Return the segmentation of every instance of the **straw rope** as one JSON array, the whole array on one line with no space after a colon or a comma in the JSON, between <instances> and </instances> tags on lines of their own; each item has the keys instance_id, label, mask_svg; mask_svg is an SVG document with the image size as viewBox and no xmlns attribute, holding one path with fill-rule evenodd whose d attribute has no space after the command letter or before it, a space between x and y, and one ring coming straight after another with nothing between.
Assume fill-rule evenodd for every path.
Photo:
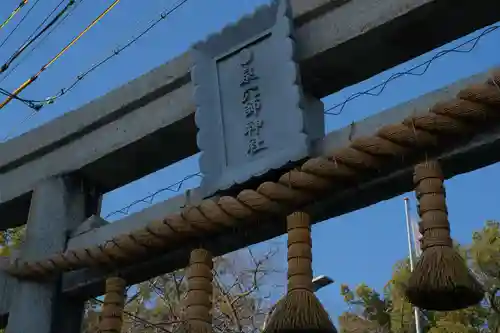
<instances>
[{"instance_id":1,"label":"straw rope","mask_svg":"<svg viewBox=\"0 0 500 333\"><path fill-rule=\"evenodd\" d=\"M484 296L484 289L467 267L465 260L453 246L453 242L450 233L450 224L448 218L448 211L446 203L446 191L443 183L444 177L440 164L434 160L429 160L415 166L413 179L417 198L419 203L418 212L421 219L419 227L423 233L421 243L422 253L407 283L405 294L410 303L421 309L439 311L452 311L466 308L479 303Z\"/></svg>"},{"instance_id":2,"label":"straw rope","mask_svg":"<svg viewBox=\"0 0 500 333\"><path fill-rule=\"evenodd\" d=\"M288 281L287 294L277 303L272 315L263 332L264 333L285 333L289 332L302 333L338 333L332 322L328 314L313 292L312 247L312 243L310 225L311 223L309 215L303 212L294 212L287 217L288 249L287 255L288 261Z\"/></svg>"},{"instance_id":3,"label":"straw rope","mask_svg":"<svg viewBox=\"0 0 500 333\"><path fill-rule=\"evenodd\" d=\"M192 251L190 258L190 265L188 268L188 283L188 291L185 305L187 321L199 321L208 324L211 329L212 321L211 311L212 305L211 298L213 289L212 282L212 275L213 263L211 253L205 250L200 248Z\"/></svg>"},{"instance_id":4,"label":"straw rope","mask_svg":"<svg viewBox=\"0 0 500 333\"><path fill-rule=\"evenodd\" d=\"M124 279L117 277L111 277L106 280L106 292L103 303L102 310L102 316L99 327L101 333L120 333L121 331L123 320L123 311L126 295L125 291L126 283Z\"/></svg>"},{"instance_id":5,"label":"straw rope","mask_svg":"<svg viewBox=\"0 0 500 333\"><path fill-rule=\"evenodd\" d=\"M382 168L394 168L395 162L410 161L429 151L439 151L450 147L456 139L479 133L485 127L500 117L500 70L497 70L488 81L483 84L470 86L459 93L456 98L444 103L438 103L425 114L408 118L401 123L384 126L374 136L352 140L349 146L338 150L324 157L311 158L295 170L284 173L277 182L264 182L255 190L244 189L236 197L224 196L218 200L206 199L198 205L185 208L181 213L172 214L141 229L131 233L118 236L105 244L84 249L70 250L36 262L25 262L15 259L5 270L15 276L38 278L51 273L69 271L91 266L108 265L115 261L131 262L142 260L149 250L168 250L179 246L191 239L235 227L244 222L256 221L273 214L285 215L323 196L325 192L356 181L360 177L378 171Z\"/></svg>"},{"instance_id":6,"label":"straw rope","mask_svg":"<svg viewBox=\"0 0 500 333\"><path fill-rule=\"evenodd\" d=\"M444 178L441 168L438 162L434 161L429 161L415 166L414 182L416 186L415 190L417 198L419 202L418 211L421 221L418 226L422 231L421 249L424 251L431 247L442 246L453 247L453 242L450 235L450 224L448 220L448 211L446 201L446 192L443 184Z\"/></svg>"}]
</instances>

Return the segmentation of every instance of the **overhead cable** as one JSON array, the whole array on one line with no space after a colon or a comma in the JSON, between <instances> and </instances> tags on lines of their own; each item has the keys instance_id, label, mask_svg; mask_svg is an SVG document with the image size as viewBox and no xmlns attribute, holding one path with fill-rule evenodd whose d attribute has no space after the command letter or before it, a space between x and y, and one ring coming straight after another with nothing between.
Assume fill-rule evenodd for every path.
<instances>
[{"instance_id":1,"label":"overhead cable","mask_svg":"<svg viewBox=\"0 0 500 333\"><path fill-rule=\"evenodd\" d=\"M5 21L0 25L0 29L4 28L12 19L28 2L28 0L24 0L20 2L20 3L13 11Z\"/></svg>"},{"instance_id":2,"label":"overhead cable","mask_svg":"<svg viewBox=\"0 0 500 333\"><path fill-rule=\"evenodd\" d=\"M192 179L196 177L202 178L204 176L199 172L197 172L186 176L180 180L172 184L170 184L157 190L153 193L148 196L137 199L130 203L126 206L118 210L113 211L107 214L104 218L107 219L115 215L128 215L131 209L136 205L141 203L149 205L153 204L155 198L159 195L165 192L171 192L176 193L180 192L183 188L183 186L187 181Z\"/></svg>"},{"instance_id":3,"label":"overhead cable","mask_svg":"<svg viewBox=\"0 0 500 333\"><path fill-rule=\"evenodd\" d=\"M33 101L27 100L20 97L11 93L8 91L2 88L0 88L0 94L17 100L23 103L27 106L36 111L38 111L41 107L41 105L40 104Z\"/></svg>"},{"instance_id":4,"label":"overhead cable","mask_svg":"<svg viewBox=\"0 0 500 333\"><path fill-rule=\"evenodd\" d=\"M65 0L62 0L57 6L44 20L33 32L23 44L0 68L0 73L5 72L15 59L16 59L33 43L57 22L71 7L75 2L74 0L70 0L66 6L42 29L34 36L33 36L36 32L48 19L53 13Z\"/></svg>"},{"instance_id":5,"label":"overhead cable","mask_svg":"<svg viewBox=\"0 0 500 333\"><path fill-rule=\"evenodd\" d=\"M429 107L429 111L422 115L409 116L401 123L388 124L379 128L372 136L360 137L328 155L310 158L292 170L282 172L275 182L268 181L233 195L194 203L180 212L173 212L130 233L120 234L105 242L82 249L62 251L37 261L15 260L4 260L0 268L7 273L20 278L49 278L50 274L67 272L89 267L103 266L109 263L118 264L108 259L118 259L120 265L139 263L145 255L154 255L161 251L171 250L172 242L176 244L196 241L214 233L233 232L249 221L264 220L271 216L312 203L321 198L325 192L336 190L352 190L348 187L339 186L362 178L366 181L377 179L379 170L397 170L411 165L415 158L421 157L431 146L432 152L441 153L456 149L460 140L476 138L491 129L492 120L499 115L500 95L497 85L500 80L500 69L483 83L469 86L456 93L456 97ZM257 233L255 224L250 226ZM405 161L396 165L393 161ZM365 178L368 174L373 178Z\"/></svg>"},{"instance_id":6,"label":"overhead cable","mask_svg":"<svg viewBox=\"0 0 500 333\"><path fill-rule=\"evenodd\" d=\"M16 64L15 66L10 68L0 79L0 84L11 75L24 61L28 59L30 55L43 44L52 33L60 27L65 20L69 18L72 14L84 0L81 0L76 3L76 5L72 6L70 11L66 12L62 19L58 20L58 21L47 34L46 34L30 49L24 55ZM53 11L54 11L58 8L56 7Z\"/></svg>"},{"instance_id":7,"label":"overhead cable","mask_svg":"<svg viewBox=\"0 0 500 333\"><path fill-rule=\"evenodd\" d=\"M87 32L98 22L107 14L118 4L120 0L116 0L104 11L90 24L78 35L69 43L41 68L38 72L23 83L2 102L0 104L0 110L4 107L11 101L16 98L17 95L36 80L46 69L56 61L73 45Z\"/></svg>"},{"instance_id":8,"label":"overhead cable","mask_svg":"<svg viewBox=\"0 0 500 333\"><path fill-rule=\"evenodd\" d=\"M0 94L17 99L36 111L40 110L43 106L54 103L59 98L71 91L74 88L88 75L106 63L113 58L119 55L123 51L131 46L156 26L162 21L188 1L189 0L179 0L176 4L160 13L159 17L155 20L145 29L126 44L116 49L108 56L99 62L91 66L88 70L77 76L73 83L66 88L63 88L55 95L48 97L44 100L23 99L18 97L16 93L10 93L0 88ZM0 82L1 82L6 78L4 77ZM4 106L0 105L0 109ZM29 118L34 115L32 113ZM10 71L7 76L11 73Z\"/></svg>"},{"instance_id":9,"label":"overhead cable","mask_svg":"<svg viewBox=\"0 0 500 333\"><path fill-rule=\"evenodd\" d=\"M430 65L436 60L443 57L448 54L453 53L468 53L474 50L482 38L498 30L500 26L494 25L485 29L478 35L450 49L441 51L434 55L430 60L413 67L407 71L394 74L387 80L380 84L365 91L354 94L344 101L333 106L323 112L328 115L336 115L340 114L348 103L364 95L376 96L380 95L387 85L391 82L406 75L412 75L421 76L428 70ZM52 104L56 100L69 92L82 81L85 77L108 61L114 57L119 55L122 51L130 46L135 42L142 37L156 25L188 0L181 0L172 9L162 12L159 18L150 25L150 26L124 46L114 50L112 54L102 60L89 68L88 70L77 76L73 83L66 88L60 89L59 93L44 100L25 100L35 104L38 110L48 104ZM424 73L414 73L414 70L422 68L424 67ZM472 45L467 49L463 49L466 45ZM380 88L381 91L374 93L372 92ZM341 109L336 112L335 109Z\"/></svg>"},{"instance_id":10,"label":"overhead cable","mask_svg":"<svg viewBox=\"0 0 500 333\"><path fill-rule=\"evenodd\" d=\"M23 22L28 16L35 7L39 2L41 0L36 0L34 4L30 7L26 13L14 28L7 36L2 42L0 45L0 48L4 46L5 44L10 38L15 31L20 27Z\"/></svg>"},{"instance_id":11,"label":"overhead cable","mask_svg":"<svg viewBox=\"0 0 500 333\"><path fill-rule=\"evenodd\" d=\"M34 103L49 104L53 103L57 99L61 97L69 92L76 86L88 75L106 63L113 58L119 55L123 51L132 45L145 35L162 21L188 1L189 0L180 0L171 8L164 11L160 13L159 17L155 20L144 30L135 37L131 39L128 43L116 49L108 56L99 62L95 64L81 74L77 76L73 83L66 88L61 89L58 94L47 98L45 101L33 101Z\"/></svg>"},{"instance_id":12,"label":"overhead cable","mask_svg":"<svg viewBox=\"0 0 500 333\"><path fill-rule=\"evenodd\" d=\"M422 63L416 65L405 71L394 73L386 80L379 84L364 91L353 94L342 102L334 105L323 112L327 115L337 115L341 114L348 103L363 96L369 96L376 97L381 95L387 87L389 83L406 76L421 76L425 75L433 63L437 60L451 53L459 53L463 54L472 52L483 38L484 37L500 29L500 25L493 25L483 30L480 34L479 34L451 48L440 51L436 53L428 60ZM467 48L464 46L470 46Z\"/></svg>"}]
</instances>

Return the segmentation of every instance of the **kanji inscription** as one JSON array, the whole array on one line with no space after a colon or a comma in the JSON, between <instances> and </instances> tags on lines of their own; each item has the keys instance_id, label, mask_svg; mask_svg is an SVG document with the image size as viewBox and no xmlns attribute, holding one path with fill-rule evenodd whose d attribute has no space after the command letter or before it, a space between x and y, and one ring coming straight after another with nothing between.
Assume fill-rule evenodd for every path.
<instances>
[{"instance_id":1,"label":"kanji inscription","mask_svg":"<svg viewBox=\"0 0 500 333\"><path fill-rule=\"evenodd\" d=\"M241 65L243 72L243 77L241 81L240 86L244 88L242 102L245 115L247 121L244 135L248 138L247 155L254 155L268 148L260 135L260 131L264 124L263 120L259 119L259 112L262 107L262 103L260 97L258 82L259 77L255 73L255 69L252 65L253 59L253 54L251 50L247 49L243 49L240 53Z\"/></svg>"},{"instance_id":2,"label":"kanji inscription","mask_svg":"<svg viewBox=\"0 0 500 333\"><path fill-rule=\"evenodd\" d=\"M324 133L323 107L322 102L306 95L302 89L294 36L294 24L289 0L272 0L270 4L260 7L251 15L196 44L192 50L193 67L191 73L196 108L195 119L198 128L197 141L200 152L200 170L203 175L201 189L204 195L210 195L222 190L231 188L235 184L241 184L254 177L266 177L268 171L299 160L310 154L312 141L317 141Z\"/></svg>"}]
</instances>

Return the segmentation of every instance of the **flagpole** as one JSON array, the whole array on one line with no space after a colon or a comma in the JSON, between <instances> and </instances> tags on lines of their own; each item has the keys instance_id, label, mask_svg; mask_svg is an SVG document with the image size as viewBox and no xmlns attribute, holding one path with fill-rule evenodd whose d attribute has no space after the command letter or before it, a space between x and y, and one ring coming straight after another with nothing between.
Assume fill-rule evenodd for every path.
<instances>
[{"instance_id":1,"label":"flagpole","mask_svg":"<svg viewBox=\"0 0 500 333\"><path fill-rule=\"evenodd\" d=\"M407 198L404 198L405 208L405 212L407 231L407 237L409 253L410 269L412 272L414 269L414 260L412 243L411 238L412 240L412 230L410 221L409 206L409 198L405 197ZM416 333L422 333L420 323L420 317L419 310L416 306L414 309L415 323Z\"/></svg>"}]
</instances>

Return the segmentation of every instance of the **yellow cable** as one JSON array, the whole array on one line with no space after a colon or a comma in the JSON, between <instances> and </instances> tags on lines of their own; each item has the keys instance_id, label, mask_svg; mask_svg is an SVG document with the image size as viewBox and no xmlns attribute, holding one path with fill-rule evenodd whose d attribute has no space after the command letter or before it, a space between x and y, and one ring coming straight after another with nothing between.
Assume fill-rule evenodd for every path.
<instances>
[{"instance_id":1,"label":"yellow cable","mask_svg":"<svg viewBox=\"0 0 500 333\"><path fill-rule=\"evenodd\" d=\"M4 107L18 95L22 91L28 86L36 80L41 74L45 70L60 57L87 32L99 21L107 14L117 5L120 0L116 0L90 24L77 36L48 62L42 67L38 73L31 77L22 84L9 96L2 102L0 104L0 110Z\"/></svg>"},{"instance_id":2,"label":"yellow cable","mask_svg":"<svg viewBox=\"0 0 500 333\"><path fill-rule=\"evenodd\" d=\"M18 6L10 15L0 26L0 29L4 28L16 14L20 11L22 7L28 3L28 0L23 0Z\"/></svg>"},{"instance_id":3,"label":"yellow cable","mask_svg":"<svg viewBox=\"0 0 500 333\"><path fill-rule=\"evenodd\" d=\"M45 68L49 67L53 62L54 62L68 49L76 42L89 30L99 21L110 11L117 5L120 0L116 0L102 13L88 26L76 37L65 47L51 60L43 67Z\"/></svg>"},{"instance_id":4,"label":"yellow cable","mask_svg":"<svg viewBox=\"0 0 500 333\"><path fill-rule=\"evenodd\" d=\"M0 104L0 109L1 109L6 105L16 96L21 92L30 84L38 78L35 76L27 80L20 86L9 96L2 102Z\"/></svg>"}]
</instances>

